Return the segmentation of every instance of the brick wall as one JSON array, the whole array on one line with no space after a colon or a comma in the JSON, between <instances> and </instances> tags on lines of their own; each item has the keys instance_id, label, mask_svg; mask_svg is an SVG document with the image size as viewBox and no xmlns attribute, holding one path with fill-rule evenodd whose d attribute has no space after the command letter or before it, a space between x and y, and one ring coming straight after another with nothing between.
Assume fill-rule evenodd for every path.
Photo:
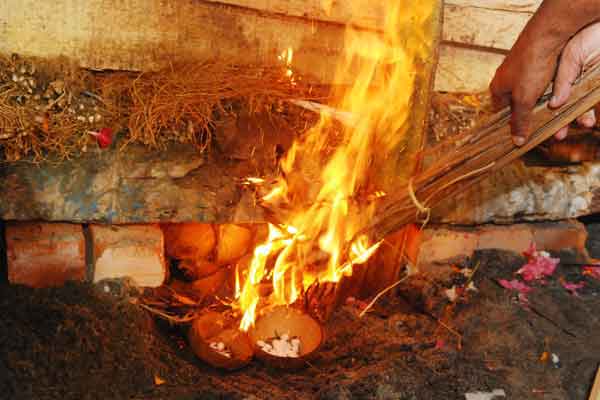
<instances>
[{"instance_id":1,"label":"brick wall","mask_svg":"<svg viewBox=\"0 0 600 400\"><path fill-rule=\"evenodd\" d=\"M8 222L0 224L0 265L3 279L15 284L22 284L34 287L61 285L70 280L99 282L104 279L129 277L139 286L158 287L168 278L168 267L165 254L165 237L162 229L156 224L140 225L97 225L85 226L78 224L30 222ZM425 268L438 264L457 262L471 256L477 250L493 248L518 252L525 250L534 241L538 248L558 254L564 263L592 263L585 247L587 233L585 227L577 221L570 220L548 223L519 224L502 226L492 225L466 228L428 227L422 235L418 264ZM222 229L208 226L204 230L197 228L183 232L186 238L195 237L185 248L210 236L211 248L218 249ZM244 251L240 250L240 254L253 250L249 239L244 241ZM241 231L250 235L250 229L238 228L235 238L239 236ZM193 253L206 250L201 242ZM167 235L172 235L172 229L166 228ZM253 230L251 236L258 237Z\"/></svg>"}]
</instances>

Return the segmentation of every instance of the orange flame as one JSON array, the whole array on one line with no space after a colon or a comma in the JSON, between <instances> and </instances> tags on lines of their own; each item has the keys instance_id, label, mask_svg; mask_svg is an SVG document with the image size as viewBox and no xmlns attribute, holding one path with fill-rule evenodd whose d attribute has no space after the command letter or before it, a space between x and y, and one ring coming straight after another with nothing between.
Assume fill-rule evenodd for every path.
<instances>
[{"instance_id":1,"label":"orange flame","mask_svg":"<svg viewBox=\"0 0 600 400\"><path fill-rule=\"evenodd\" d=\"M376 199L387 195L378 185L379 168L396 154L409 128L408 120L418 67L415 60L426 56L432 43L424 32L429 18L434 8L434 0L386 0L384 13L383 32L353 29L353 20L348 25L344 55L339 62L334 84L337 89L334 105L322 107L321 120L292 146L280 164L283 174L274 188L262 199L266 204L284 203L291 212L285 226L270 225L268 240L255 249L247 277L239 295L239 307L243 314L240 329L247 330L252 325L258 311L265 305L290 304L296 301L307 287L316 281L338 282L345 275L351 275L354 267L365 263L374 253L381 243L372 243L365 235L349 243L372 216ZM285 66L285 76L294 80L292 65L293 51L289 48L278 57ZM273 291L269 298L261 298L257 286L267 278L271 278ZM340 115L351 115L352 123L341 126L331 121L332 110L338 110ZM375 193L367 197L371 203L359 203L360 193ZM334 2L323 0L323 5L330 9ZM358 5L362 0L354 0Z\"/></svg>"}]
</instances>

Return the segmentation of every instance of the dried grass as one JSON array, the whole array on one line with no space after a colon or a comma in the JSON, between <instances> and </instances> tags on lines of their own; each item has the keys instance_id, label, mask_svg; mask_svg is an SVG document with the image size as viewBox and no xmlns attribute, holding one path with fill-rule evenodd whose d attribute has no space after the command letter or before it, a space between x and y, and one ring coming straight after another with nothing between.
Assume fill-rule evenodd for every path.
<instances>
[{"instance_id":1,"label":"dried grass","mask_svg":"<svg viewBox=\"0 0 600 400\"><path fill-rule=\"evenodd\" d=\"M324 90L304 83L300 80L293 83L287 78L283 67L239 66L225 61L199 62L182 62L160 71L148 73L93 73L83 70L64 60L40 60L0 57L0 148L2 161L15 161L27 158L34 162L51 159L60 161L80 154L95 145L94 140L87 132L106 126L123 133L122 150L128 143L140 143L152 148L164 148L171 142L189 144L205 152L210 146L216 122L244 110L251 113L264 112L275 115L287 100L299 98L306 99L322 99ZM102 121L88 121L89 115L82 115L79 111L83 104L83 110L92 109L102 117ZM24 67L25 81L31 78L37 81L37 87L32 90L22 83L21 72ZM64 93L52 92L52 85L57 82L64 84ZM33 74L29 69L31 65L35 65Z\"/></svg>"},{"instance_id":2,"label":"dried grass","mask_svg":"<svg viewBox=\"0 0 600 400\"><path fill-rule=\"evenodd\" d=\"M163 147L169 140L192 144L204 150L209 143L214 127L214 121L243 107L252 113L276 111L284 101L295 98L308 98L315 97L310 86L293 84L285 77L281 68L267 68L251 66L241 66L220 62L193 63L189 62L173 65L168 69L154 73L143 73L132 79L117 75L110 76L103 80L102 85L112 92L121 91L121 104L119 108L126 111L127 125L129 132L127 142L137 142L153 147Z\"/></svg>"}]
</instances>

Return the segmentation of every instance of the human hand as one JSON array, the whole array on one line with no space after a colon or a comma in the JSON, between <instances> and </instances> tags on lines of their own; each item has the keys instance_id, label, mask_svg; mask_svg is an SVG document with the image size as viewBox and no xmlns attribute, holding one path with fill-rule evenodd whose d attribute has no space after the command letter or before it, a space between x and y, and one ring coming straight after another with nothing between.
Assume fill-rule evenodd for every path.
<instances>
[{"instance_id":1,"label":"human hand","mask_svg":"<svg viewBox=\"0 0 600 400\"><path fill-rule=\"evenodd\" d=\"M515 144L520 146L524 144L529 134L531 113L537 101L546 90L554 75L561 48L551 37L543 34L542 28L538 28L534 25L532 29L525 29L502 64L498 69L490 85L494 107L499 109L510 105L512 110L511 121L511 131Z\"/></svg>"},{"instance_id":2,"label":"human hand","mask_svg":"<svg viewBox=\"0 0 600 400\"><path fill-rule=\"evenodd\" d=\"M548 105L552 108L558 108L566 103L571 92L572 85L585 69L597 63L600 59L600 23L594 23L577 33L566 45L561 55L560 60L553 87L553 95ZM591 128L596 124L596 118L593 108L577 118L577 122L584 127ZM564 126L554 135L557 139L561 140L565 138L568 132L568 126Z\"/></svg>"},{"instance_id":3,"label":"human hand","mask_svg":"<svg viewBox=\"0 0 600 400\"><path fill-rule=\"evenodd\" d=\"M559 47L548 45L543 38L537 38L538 42L533 38L529 38L526 31L519 39L504 62L497 71L490 87L496 107L502 107L510 104L512 108L511 130L515 144L520 145L524 144L530 132L530 116L538 98L542 95L552 79L558 60L558 69L555 76L552 97L549 103L549 108L559 108L567 102L573 84L584 69L592 65L600 60L600 23L595 23L583 29L573 36L564 47L561 53ZM596 124L595 113L591 110L577 118L578 123L585 127L591 127ZM554 136L560 140L565 138L569 127L563 127Z\"/></svg>"}]
</instances>

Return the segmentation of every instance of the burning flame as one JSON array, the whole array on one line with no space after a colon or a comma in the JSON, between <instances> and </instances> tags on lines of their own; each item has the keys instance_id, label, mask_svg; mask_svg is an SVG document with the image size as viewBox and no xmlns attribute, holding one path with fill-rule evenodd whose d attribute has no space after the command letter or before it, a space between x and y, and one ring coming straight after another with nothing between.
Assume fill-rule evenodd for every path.
<instances>
[{"instance_id":1,"label":"burning flame","mask_svg":"<svg viewBox=\"0 0 600 400\"><path fill-rule=\"evenodd\" d=\"M338 282L343 276L352 274L354 266L365 263L377 249L380 243L373 243L365 236L353 239L361 227L365 226L373 214L376 199L386 196L378 177L382 165L398 152L409 127L407 123L418 66L414 61L425 58L431 44L425 33L426 25L434 6L433 0L386 0L385 4L383 32L352 29L352 20L347 30L344 57L339 61L334 85L337 89L331 107L353 116L353 124L340 125L332 121L331 112L322 112L320 121L292 146L282 161L281 168L284 173L273 190L261 199L267 204L284 203L291 212L285 226L270 225L268 239L256 247L243 284L236 279L236 300L243 315L240 328L245 331L251 327L259 310L266 305L293 304L313 282ZM293 78L293 51L289 48L278 57L285 64L287 77ZM272 280L272 294L261 298L260 285L268 279ZM372 201L357 200L366 197ZM373 193L361 197L361 193Z\"/></svg>"},{"instance_id":2,"label":"burning flame","mask_svg":"<svg viewBox=\"0 0 600 400\"><path fill-rule=\"evenodd\" d=\"M294 72L292 68L293 56L293 48L289 48L284 51L278 56L279 61L283 63L285 67L285 71L284 75L289 79L292 85L296 85L296 79L294 75Z\"/></svg>"}]
</instances>

